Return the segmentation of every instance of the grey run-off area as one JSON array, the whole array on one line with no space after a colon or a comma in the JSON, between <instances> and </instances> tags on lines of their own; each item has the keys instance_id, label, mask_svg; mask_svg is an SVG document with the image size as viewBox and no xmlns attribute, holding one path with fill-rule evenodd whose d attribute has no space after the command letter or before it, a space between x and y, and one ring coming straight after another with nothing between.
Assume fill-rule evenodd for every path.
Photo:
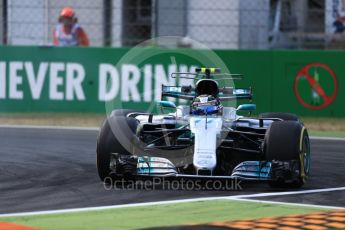
<instances>
[{"instance_id":1,"label":"grey run-off area","mask_svg":"<svg viewBox=\"0 0 345 230\"><path fill-rule=\"evenodd\" d=\"M222 196L273 192L277 192L282 190L271 189L267 184L249 183L244 184L242 191L203 191L165 190L161 189L155 190L105 190L97 174L95 149L98 130L75 130L71 129L0 127L0 214L9 213L61 209L78 208L167 200L173 200L199 197ZM311 189L341 187L345 186L345 159L344 154L345 140L312 139L311 143L312 151L312 161L311 176L307 184L301 189ZM322 205L332 205L345 207L344 191L330 192L299 195L265 197L260 199L288 202Z\"/></svg>"}]
</instances>

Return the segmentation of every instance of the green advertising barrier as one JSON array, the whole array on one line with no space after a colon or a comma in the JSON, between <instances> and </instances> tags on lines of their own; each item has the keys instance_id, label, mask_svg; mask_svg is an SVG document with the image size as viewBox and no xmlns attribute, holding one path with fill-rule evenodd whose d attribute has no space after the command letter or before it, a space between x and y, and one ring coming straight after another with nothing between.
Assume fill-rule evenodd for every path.
<instances>
[{"instance_id":1,"label":"green advertising barrier","mask_svg":"<svg viewBox=\"0 0 345 230\"><path fill-rule=\"evenodd\" d=\"M226 71L244 74L244 80L227 83L236 87L245 87L252 86L254 91L254 101L257 105L257 113L269 111L278 111L291 112L306 116L331 116L338 117L345 116L345 70L342 65L345 58L345 52L319 51L255 51L171 49L155 48L68 48L46 47L0 47L0 112L104 112L116 108L131 108L155 110L155 101L160 100L161 85L194 84L192 80L169 78L170 72L184 72L191 71L197 66L219 67ZM186 101L175 101L180 105Z\"/></svg>"}]
</instances>

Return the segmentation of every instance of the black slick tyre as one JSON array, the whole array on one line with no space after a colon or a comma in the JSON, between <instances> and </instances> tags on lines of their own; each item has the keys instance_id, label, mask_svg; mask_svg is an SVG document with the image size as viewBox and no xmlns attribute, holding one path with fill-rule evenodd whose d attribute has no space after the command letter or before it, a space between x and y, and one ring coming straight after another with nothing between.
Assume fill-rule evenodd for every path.
<instances>
[{"instance_id":1,"label":"black slick tyre","mask_svg":"<svg viewBox=\"0 0 345 230\"><path fill-rule=\"evenodd\" d=\"M310 168L310 143L308 133L305 127L300 122L294 121L276 121L271 124L266 133L265 138L265 153L267 161L295 162L295 167L291 172L299 174L292 180L286 180L283 178L278 181L274 181L269 184L273 187L300 187L304 185L309 174Z\"/></svg>"}]
</instances>

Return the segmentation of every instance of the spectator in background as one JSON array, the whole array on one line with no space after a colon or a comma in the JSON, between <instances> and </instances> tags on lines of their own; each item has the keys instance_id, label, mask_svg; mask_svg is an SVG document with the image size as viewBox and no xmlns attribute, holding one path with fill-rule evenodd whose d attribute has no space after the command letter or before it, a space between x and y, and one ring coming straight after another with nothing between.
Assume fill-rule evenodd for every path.
<instances>
[{"instance_id":1,"label":"spectator in background","mask_svg":"<svg viewBox=\"0 0 345 230\"><path fill-rule=\"evenodd\" d=\"M88 37L86 33L81 26L77 24L77 19L75 15L75 13L73 9L69 7L64 7L61 11L59 17L58 22L59 20L59 24L57 24L55 29L53 33L53 44L57 46L89 46L89 42Z\"/></svg>"},{"instance_id":2,"label":"spectator in background","mask_svg":"<svg viewBox=\"0 0 345 230\"><path fill-rule=\"evenodd\" d=\"M344 33L345 29L345 0L343 0L337 4L341 4L340 5L338 9L334 9L337 11L333 12L336 16L336 20L333 23L333 27L334 25L335 29L334 33Z\"/></svg>"}]
</instances>

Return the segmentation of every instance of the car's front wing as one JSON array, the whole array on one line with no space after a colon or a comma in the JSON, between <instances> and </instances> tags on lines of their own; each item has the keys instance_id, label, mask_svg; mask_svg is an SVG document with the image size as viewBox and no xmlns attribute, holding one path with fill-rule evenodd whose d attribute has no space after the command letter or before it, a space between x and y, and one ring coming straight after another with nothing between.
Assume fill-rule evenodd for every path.
<instances>
[{"instance_id":1,"label":"car's front wing","mask_svg":"<svg viewBox=\"0 0 345 230\"><path fill-rule=\"evenodd\" d=\"M235 178L243 180L263 180L267 181L272 179L272 163L267 161L246 161L242 162L235 167L230 175L205 175L187 174L183 174L179 173L177 169L168 159L159 157L138 157L137 172L135 173L139 176L162 177L193 178L208 179L235 179Z\"/></svg>"}]
</instances>

